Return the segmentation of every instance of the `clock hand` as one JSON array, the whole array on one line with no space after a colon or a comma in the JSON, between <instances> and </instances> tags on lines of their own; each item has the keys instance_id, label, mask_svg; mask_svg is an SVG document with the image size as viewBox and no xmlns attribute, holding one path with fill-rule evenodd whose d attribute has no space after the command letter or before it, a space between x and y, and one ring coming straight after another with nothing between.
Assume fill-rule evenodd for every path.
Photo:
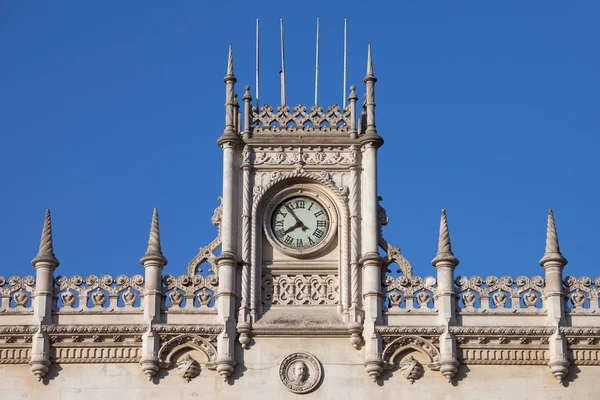
<instances>
[{"instance_id":1,"label":"clock hand","mask_svg":"<svg viewBox=\"0 0 600 400\"><path fill-rule=\"evenodd\" d=\"M297 222L295 227L294 229L298 227L301 227L303 231L305 231L309 229L297 216L291 207L290 208L288 204L285 204L285 206L290 213Z\"/></svg>"},{"instance_id":2,"label":"clock hand","mask_svg":"<svg viewBox=\"0 0 600 400\"><path fill-rule=\"evenodd\" d=\"M284 232L282 236L290 232L303 225L300 220L297 223L286 230Z\"/></svg>"}]
</instances>

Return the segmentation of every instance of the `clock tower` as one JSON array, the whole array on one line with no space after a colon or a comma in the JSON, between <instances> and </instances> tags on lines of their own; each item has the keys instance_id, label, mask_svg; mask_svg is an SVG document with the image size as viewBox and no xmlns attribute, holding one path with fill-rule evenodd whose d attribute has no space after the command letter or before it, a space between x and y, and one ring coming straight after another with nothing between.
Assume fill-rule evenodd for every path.
<instances>
[{"instance_id":1,"label":"clock tower","mask_svg":"<svg viewBox=\"0 0 600 400\"><path fill-rule=\"evenodd\" d=\"M365 82L365 101L358 111L356 87L351 85L347 106L289 106L284 103L275 108L269 105L253 106L249 85L244 88L241 107L237 100L232 50L230 46L227 73L224 79L226 87L226 109L225 130L217 142L223 150L223 185L221 229L222 253L217 259L219 282L217 305L225 328L219 338L217 368L224 375L233 370L237 337L242 349L248 349L262 336L328 335L348 338L351 346L364 352L364 364L369 374L375 377L382 371L382 341L374 326L382 323L383 294L381 289L383 260L380 254L381 235L377 183L377 151L384 141L378 134L375 121L375 83L370 46L368 50Z\"/></svg>"}]
</instances>

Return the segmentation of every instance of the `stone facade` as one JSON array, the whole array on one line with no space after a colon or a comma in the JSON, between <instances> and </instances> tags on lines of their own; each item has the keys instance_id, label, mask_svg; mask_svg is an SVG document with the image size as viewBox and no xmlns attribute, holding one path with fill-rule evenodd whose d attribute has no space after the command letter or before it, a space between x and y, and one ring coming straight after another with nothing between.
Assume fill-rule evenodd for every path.
<instances>
[{"instance_id":1,"label":"stone facade","mask_svg":"<svg viewBox=\"0 0 600 400\"><path fill-rule=\"evenodd\" d=\"M348 106L276 107L253 107L249 87L245 87L242 111L237 100L231 47L226 77L226 117L224 133L217 141L223 152L223 193L212 220L218 235L190 261L187 272L179 276L162 275L167 261L161 249L158 213L154 211L146 253L142 257L143 274L111 276L61 276L56 273L59 263L54 254L50 212L46 212L39 252L32 262L36 276L0 278L1 303L0 324L0 398L60 399L249 398L260 392L267 398L388 398L391 393L412 398L491 399L528 399L591 398L600 367L599 278L564 276L566 261L560 251L553 212L549 212L540 276L467 277L454 275L459 262L452 251L446 212L441 213L438 251L432 262L437 276L416 276L409 261L381 235L388 220L377 191L377 151L384 141L377 132L375 116L375 77L369 48L365 84L366 100L358 113L356 88L352 85Z\"/></svg>"}]
</instances>

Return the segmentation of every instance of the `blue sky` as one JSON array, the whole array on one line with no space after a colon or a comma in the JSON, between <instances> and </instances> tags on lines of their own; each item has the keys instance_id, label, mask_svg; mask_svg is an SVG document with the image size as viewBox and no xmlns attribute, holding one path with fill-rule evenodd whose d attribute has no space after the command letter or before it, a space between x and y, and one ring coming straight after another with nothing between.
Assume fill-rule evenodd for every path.
<instances>
[{"instance_id":1,"label":"blue sky","mask_svg":"<svg viewBox=\"0 0 600 400\"><path fill-rule=\"evenodd\" d=\"M342 46L343 18L348 18L348 84L356 84L363 98L367 42L372 44L377 87L377 126L386 143L380 151L380 191L391 222L383 231L389 242L400 247L419 275L435 274L429 263L436 251L440 209L447 208L454 251L461 262L456 275L535 275L544 273L537 263L543 254L547 208L554 207L563 255L570 261L565 274L598 276L595 265L600 239L598 133L600 126L599 2L524 1L463 1L315 2L226 2L177 1L0 2L0 182L0 252L3 259L0 276L34 274L29 260L36 254L45 208L52 210L56 254L61 262L57 275L141 273L138 261L144 252L153 207L159 207L164 254L170 260L166 273L185 274L187 263L217 232L209 222L221 191L221 149L215 144L224 127L224 78L228 43L232 43L240 97L245 84L254 85L254 26L257 16L261 21L261 102L278 104L279 18L285 19L287 92L288 104L311 104L313 98L315 19L321 17L320 103L340 103L342 96Z\"/></svg>"}]
</instances>

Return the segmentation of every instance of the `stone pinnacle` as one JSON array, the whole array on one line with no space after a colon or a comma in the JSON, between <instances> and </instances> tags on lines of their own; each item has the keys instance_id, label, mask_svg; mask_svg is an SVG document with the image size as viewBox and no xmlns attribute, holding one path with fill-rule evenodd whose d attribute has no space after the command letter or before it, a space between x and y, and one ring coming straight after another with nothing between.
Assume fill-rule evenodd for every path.
<instances>
[{"instance_id":1,"label":"stone pinnacle","mask_svg":"<svg viewBox=\"0 0 600 400\"><path fill-rule=\"evenodd\" d=\"M441 214L438 246L438 250L436 256L432 261L432 265L435 266L440 262L446 262L450 263L454 266L458 265L459 261L454 255L452 251L449 232L448 227L447 219L445 210L442 210Z\"/></svg>"},{"instance_id":2,"label":"stone pinnacle","mask_svg":"<svg viewBox=\"0 0 600 400\"><path fill-rule=\"evenodd\" d=\"M59 262L56 258L53 251L53 243L52 234L51 215L50 210L46 210L42 233L40 243L39 250L36 256L32 261L32 265L36 266L35 265L40 262L45 262L50 264L54 267L58 267Z\"/></svg>"},{"instance_id":3,"label":"stone pinnacle","mask_svg":"<svg viewBox=\"0 0 600 400\"><path fill-rule=\"evenodd\" d=\"M563 266L567 264L567 260L563 257L560 251L554 217L553 210L549 208L548 215L547 223L546 242L545 251L544 255L540 261L540 265L544 266L545 263L549 261L556 261L562 264Z\"/></svg>"},{"instance_id":4,"label":"stone pinnacle","mask_svg":"<svg viewBox=\"0 0 600 400\"><path fill-rule=\"evenodd\" d=\"M225 82L231 81L236 83L236 79L234 75L233 59L232 46L231 44L229 45L228 60L227 73L224 79Z\"/></svg>"},{"instance_id":5,"label":"stone pinnacle","mask_svg":"<svg viewBox=\"0 0 600 400\"><path fill-rule=\"evenodd\" d=\"M154 208L150 232L147 249L146 252L140 261L141 264L143 264L147 261L158 261L165 265L167 264L167 260L163 255L161 247L159 225L158 212L157 208Z\"/></svg>"},{"instance_id":6,"label":"stone pinnacle","mask_svg":"<svg viewBox=\"0 0 600 400\"><path fill-rule=\"evenodd\" d=\"M368 50L367 69L367 76L373 76L373 70L372 59L371 46L372 45L368 44Z\"/></svg>"}]
</instances>

